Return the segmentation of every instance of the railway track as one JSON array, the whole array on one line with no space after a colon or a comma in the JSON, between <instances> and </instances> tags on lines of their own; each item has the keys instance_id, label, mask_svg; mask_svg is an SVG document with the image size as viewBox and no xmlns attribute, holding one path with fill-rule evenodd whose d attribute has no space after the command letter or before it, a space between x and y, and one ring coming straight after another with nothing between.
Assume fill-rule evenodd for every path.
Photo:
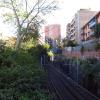
<instances>
[{"instance_id":1,"label":"railway track","mask_svg":"<svg viewBox=\"0 0 100 100\"><path fill-rule=\"evenodd\" d=\"M53 91L55 93L55 97L54 100L99 100L98 98L82 87L76 83L72 80L59 70L57 68L50 64L51 65L47 65L46 67L48 75L49 81L49 85L51 93Z\"/></svg>"}]
</instances>

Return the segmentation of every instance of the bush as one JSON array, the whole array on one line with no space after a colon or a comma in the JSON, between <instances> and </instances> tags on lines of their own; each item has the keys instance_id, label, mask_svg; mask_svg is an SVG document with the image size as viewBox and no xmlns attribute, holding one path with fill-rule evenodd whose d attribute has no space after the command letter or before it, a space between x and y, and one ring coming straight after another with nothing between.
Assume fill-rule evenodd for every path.
<instances>
[{"instance_id":1,"label":"bush","mask_svg":"<svg viewBox=\"0 0 100 100\"><path fill-rule=\"evenodd\" d=\"M34 59L32 57L28 52L20 50L21 51L14 52L11 56L14 60L14 62L15 60L17 64L18 63L20 65L25 65L32 64Z\"/></svg>"},{"instance_id":2,"label":"bush","mask_svg":"<svg viewBox=\"0 0 100 100\"><path fill-rule=\"evenodd\" d=\"M100 43L96 43L98 44L95 44L95 48L96 50L100 50Z\"/></svg>"},{"instance_id":3,"label":"bush","mask_svg":"<svg viewBox=\"0 0 100 100\"><path fill-rule=\"evenodd\" d=\"M37 56L39 51L39 49L35 48L36 49L30 52L26 50L21 49L18 51L14 51L10 49L5 49L5 52L0 54L0 100L37 100L35 99L44 100L52 100L48 98L50 97L49 96L47 91L46 82L46 75L44 71L38 66L40 66L38 62ZM32 54L33 52L34 56L30 54ZM35 51L36 50L38 51Z\"/></svg>"},{"instance_id":4,"label":"bush","mask_svg":"<svg viewBox=\"0 0 100 100\"><path fill-rule=\"evenodd\" d=\"M83 60L83 63L82 61L81 66L83 70L82 69L84 77L83 78L83 86L89 90L91 92L96 95L97 95L98 87L97 75L98 76L99 76L100 70L100 62L98 61L96 60L98 59L93 58L89 58L85 60Z\"/></svg>"}]
</instances>

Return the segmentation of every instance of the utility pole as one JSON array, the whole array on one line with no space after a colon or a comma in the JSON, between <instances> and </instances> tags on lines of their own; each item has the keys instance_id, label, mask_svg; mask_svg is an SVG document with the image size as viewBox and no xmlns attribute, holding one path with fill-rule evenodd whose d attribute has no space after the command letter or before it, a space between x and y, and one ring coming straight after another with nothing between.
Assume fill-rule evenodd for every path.
<instances>
[{"instance_id":1,"label":"utility pole","mask_svg":"<svg viewBox=\"0 0 100 100\"><path fill-rule=\"evenodd\" d=\"M78 60L78 47L77 50L77 63L76 72L77 82L78 84L78 79L79 71Z\"/></svg>"}]
</instances>

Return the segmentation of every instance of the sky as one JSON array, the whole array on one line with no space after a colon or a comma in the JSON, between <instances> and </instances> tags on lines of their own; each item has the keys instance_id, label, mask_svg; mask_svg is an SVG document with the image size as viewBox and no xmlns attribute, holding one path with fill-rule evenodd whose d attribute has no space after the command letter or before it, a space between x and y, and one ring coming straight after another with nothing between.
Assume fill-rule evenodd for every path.
<instances>
[{"instance_id":1,"label":"sky","mask_svg":"<svg viewBox=\"0 0 100 100\"><path fill-rule=\"evenodd\" d=\"M59 10L55 11L50 15L47 17L47 24L55 24L56 23L61 24L61 27L62 37L65 37L66 33L66 27L67 23L71 22L71 21L73 18L76 12L80 9L90 9L94 11L99 11L100 9L100 0L58 0L59 2L58 7L59 5ZM49 16L49 20L48 18Z\"/></svg>"},{"instance_id":2,"label":"sky","mask_svg":"<svg viewBox=\"0 0 100 100\"><path fill-rule=\"evenodd\" d=\"M73 18L75 13L80 9L89 9L89 8L94 11L99 11L100 9L100 0L56 0L59 2L58 5L59 9L50 14L45 17L47 18L45 18L47 22L46 24L61 24L61 27L62 37L65 37L66 33L66 27L67 23L69 23L72 19ZM7 34L8 34L9 30L11 33L12 34L13 33L8 25L2 24L2 20L0 18L0 34L1 32Z\"/></svg>"}]
</instances>

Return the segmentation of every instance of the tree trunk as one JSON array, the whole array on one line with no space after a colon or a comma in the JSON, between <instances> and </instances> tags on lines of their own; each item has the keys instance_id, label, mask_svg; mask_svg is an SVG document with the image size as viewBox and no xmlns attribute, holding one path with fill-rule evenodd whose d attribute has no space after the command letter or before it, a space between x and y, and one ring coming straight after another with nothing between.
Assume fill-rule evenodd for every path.
<instances>
[{"instance_id":1,"label":"tree trunk","mask_svg":"<svg viewBox=\"0 0 100 100\"><path fill-rule=\"evenodd\" d=\"M15 48L16 52L19 48L20 46L20 38L17 37Z\"/></svg>"},{"instance_id":2,"label":"tree trunk","mask_svg":"<svg viewBox=\"0 0 100 100\"><path fill-rule=\"evenodd\" d=\"M21 37L19 32L17 35L17 38L15 48L16 52L20 47L21 41Z\"/></svg>"}]
</instances>

